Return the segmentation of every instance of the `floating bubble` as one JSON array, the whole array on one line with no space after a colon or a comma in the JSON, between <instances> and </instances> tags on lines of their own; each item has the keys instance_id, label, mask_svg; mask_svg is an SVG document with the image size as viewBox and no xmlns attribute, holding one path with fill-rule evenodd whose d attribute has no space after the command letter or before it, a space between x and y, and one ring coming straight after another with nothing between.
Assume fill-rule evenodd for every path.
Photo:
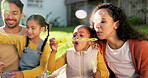
<instances>
[{"instance_id":1,"label":"floating bubble","mask_svg":"<svg viewBox=\"0 0 148 78\"><path fill-rule=\"evenodd\" d=\"M80 19L83 19L87 17L87 12L83 10L78 10L75 12L75 16Z\"/></svg>"}]
</instances>

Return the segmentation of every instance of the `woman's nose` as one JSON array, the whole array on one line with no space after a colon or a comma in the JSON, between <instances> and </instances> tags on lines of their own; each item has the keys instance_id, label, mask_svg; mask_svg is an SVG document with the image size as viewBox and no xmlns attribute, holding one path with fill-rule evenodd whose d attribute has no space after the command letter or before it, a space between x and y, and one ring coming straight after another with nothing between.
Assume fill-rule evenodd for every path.
<instances>
[{"instance_id":1,"label":"woman's nose","mask_svg":"<svg viewBox=\"0 0 148 78\"><path fill-rule=\"evenodd\" d=\"M95 25L94 23L94 28L100 28L100 23L96 23Z\"/></svg>"}]
</instances>

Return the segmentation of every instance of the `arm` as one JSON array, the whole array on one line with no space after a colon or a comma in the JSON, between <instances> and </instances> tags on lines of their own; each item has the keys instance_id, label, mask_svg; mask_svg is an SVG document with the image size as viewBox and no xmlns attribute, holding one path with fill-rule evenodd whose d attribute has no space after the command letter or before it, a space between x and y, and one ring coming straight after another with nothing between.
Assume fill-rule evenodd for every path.
<instances>
[{"instance_id":1,"label":"arm","mask_svg":"<svg viewBox=\"0 0 148 78\"><path fill-rule=\"evenodd\" d=\"M62 54L62 58L61 56L60 58L56 60L55 57L56 59L56 53L51 53L50 57L49 58L48 67L48 71L51 71L52 72L66 64L66 52L63 56Z\"/></svg>"},{"instance_id":2,"label":"arm","mask_svg":"<svg viewBox=\"0 0 148 78\"><path fill-rule=\"evenodd\" d=\"M0 33L0 43L11 44L15 44L20 40L21 36L17 35L8 35ZM21 40L22 40L22 39L21 38Z\"/></svg>"},{"instance_id":3,"label":"arm","mask_svg":"<svg viewBox=\"0 0 148 78\"><path fill-rule=\"evenodd\" d=\"M60 58L57 60L56 61L56 56L58 44L55 42L53 41L56 39L53 38L51 39L50 40L50 46L52 50L51 54L49 58L48 65L48 70L52 72L57 69L64 65L65 63L66 65L66 54L65 54Z\"/></svg>"},{"instance_id":4,"label":"arm","mask_svg":"<svg viewBox=\"0 0 148 78\"><path fill-rule=\"evenodd\" d=\"M131 50L135 57L134 59L132 56L133 60L136 70L136 72L140 74L140 78L147 78L148 76L148 42L146 41L141 41L137 43L134 45L134 48L131 47Z\"/></svg>"},{"instance_id":5,"label":"arm","mask_svg":"<svg viewBox=\"0 0 148 78\"><path fill-rule=\"evenodd\" d=\"M99 73L100 71L101 77L102 78L109 78L109 76L110 74L108 70L105 62L102 54L99 52L97 58L97 70L99 70L95 73Z\"/></svg>"}]
</instances>

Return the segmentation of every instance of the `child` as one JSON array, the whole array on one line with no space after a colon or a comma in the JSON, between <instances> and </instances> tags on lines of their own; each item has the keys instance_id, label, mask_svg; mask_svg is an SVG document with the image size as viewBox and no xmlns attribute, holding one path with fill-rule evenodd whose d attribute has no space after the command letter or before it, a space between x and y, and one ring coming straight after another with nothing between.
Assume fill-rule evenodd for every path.
<instances>
[{"instance_id":1,"label":"child","mask_svg":"<svg viewBox=\"0 0 148 78\"><path fill-rule=\"evenodd\" d=\"M49 58L48 70L50 71L54 71L64 65L67 64L66 68L66 72L67 78L92 78L93 76L93 70L99 70L101 75L101 78L108 78L109 76L109 72L106 66L103 58L99 51L95 48L94 43L96 42L92 41L88 41L86 40L82 41L81 40L85 39L92 38L96 38L95 31L86 26L79 26L75 28L73 35L73 39L78 40L76 39L81 39L79 40L81 41L73 41L73 43L72 41L74 48L72 48L68 49L66 53L60 58L56 60L55 57L56 57L57 49L58 44L53 41L55 40L54 38L50 39L50 45L52 49L51 54ZM96 64L94 63L97 62ZM97 69L94 69L95 68Z\"/></svg>"},{"instance_id":2,"label":"child","mask_svg":"<svg viewBox=\"0 0 148 78\"><path fill-rule=\"evenodd\" d=\"M24 78L31 78L36 77L44 73L47 68L47 65L50 52L50 48L48 44L46 43L49 35L49 24L46 23L44 18L40 15L38 14L34 14L29 17L26 24L27 28L26 27L27 37L26 35L22 36L17 35L5 35L1 33L0 34L0 42L3 43L9 44L13 44L17 47L18 53L21 59L20 62L20 70L22 71L14 72L9 73L14 75L11 77L19 78L23 78L24 75ZM48 33L48 34L45 40L44 41L39 37L41 32L44 31L44 30L47 25Z\"/></svg>"}]
</instances>

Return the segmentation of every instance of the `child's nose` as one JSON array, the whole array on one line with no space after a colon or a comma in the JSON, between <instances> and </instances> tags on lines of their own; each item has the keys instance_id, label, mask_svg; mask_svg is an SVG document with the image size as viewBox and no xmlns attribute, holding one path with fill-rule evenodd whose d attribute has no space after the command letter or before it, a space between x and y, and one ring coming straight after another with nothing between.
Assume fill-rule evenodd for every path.
<instances>
[{"instance_id":1,"label":"child's nose","mask_svg":"<svg viewBox=\"0 0 148 78\"><path fill-rule=\"evenodd\" d=\"M78 39L80 37L78 35L74 38Z\"/></svg>"}]
</instances>

